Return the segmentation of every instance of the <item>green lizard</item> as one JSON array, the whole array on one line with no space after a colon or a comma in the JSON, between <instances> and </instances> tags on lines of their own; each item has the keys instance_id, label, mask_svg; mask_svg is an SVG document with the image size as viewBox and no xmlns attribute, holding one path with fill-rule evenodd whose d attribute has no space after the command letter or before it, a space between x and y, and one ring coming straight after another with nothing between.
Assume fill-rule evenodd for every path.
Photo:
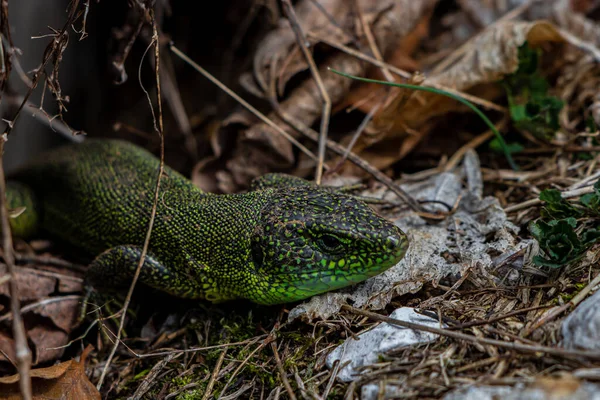
<instances>
[{"instance_id":1,"label":"green lizard","mask_svg":"<svg viewBox=\"0 0 600 400\"><path fill-rule=\"evenodd\" d=\"M395 265L405 254L409 243L402 231L377 215L363 202L347 195L320 188L301 179L274 173L257 180L252 191L242 194L220 195L203 192L176 171L166 167L162 180L156 216L147 257L141 269L140 282L178 297L219 302L236 298L244 298L260 304L275 304L295 301L360 282ZM11 209L25 207L25 212L11 220L13 235L26 238L44 231L95 256L88 270L86 284L100 290L115 289L129 284L139 261L152 207L159 162L151 153L130 143L117 140L88 140L82 144L66 146L52 151L9 177L6 198Z\"/></svg>"}]
</instances>

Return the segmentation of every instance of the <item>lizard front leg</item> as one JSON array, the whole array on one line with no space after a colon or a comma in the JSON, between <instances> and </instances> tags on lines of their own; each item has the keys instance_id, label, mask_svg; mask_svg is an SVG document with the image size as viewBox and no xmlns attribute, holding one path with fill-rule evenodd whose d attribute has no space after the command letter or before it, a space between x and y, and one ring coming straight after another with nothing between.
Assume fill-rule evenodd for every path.
<instances>
[{"instance_id":1,"label":"lizard front leg","mask_svg":"<svg viewBox=\"0 0 600 400\"><path fill-rule=\"evenodd\" d=\"M127 245L120 245L109 249L101 254L90 264L86 277L86 286L101 290L112 291L126 287L130 284L140 260L142 252L141 246ZM181 276L158 260L151 253L147 253L140 271L139 282L160 291L182 298L204 298L202 284L186 276Z\"/></svg>"}]
</instances>

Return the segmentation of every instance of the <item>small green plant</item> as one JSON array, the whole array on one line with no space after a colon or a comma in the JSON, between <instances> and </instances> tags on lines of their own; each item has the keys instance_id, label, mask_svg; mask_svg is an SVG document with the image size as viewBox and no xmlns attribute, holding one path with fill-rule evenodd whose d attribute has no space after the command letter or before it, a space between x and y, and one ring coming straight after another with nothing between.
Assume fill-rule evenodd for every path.
<instances>
[{"instance_id":1,"label":"small green plant","mask_svg":"<svg viewBox=\"0 0 600 400\"><path fill-rule=\"evenodd\" d=\"M545 256L535 256L534 261L537 265L557 268L580 259L591 246L600 240L600 232L597 228L600 214L600 179L594 186L594 192L581 197L578 203L572 203L562 198L561 193L553 188L542 191L539 197L545 204L541 211L541 216L539 220L530 223L529 230L532 235L538 242Z\"/></svg>"},{"instance_id":2,"label":"small green plant","mask_svg":"<svg viewBox=\"0 0 600 400\"><path fill-rule=\"evenodd\" d=\"M524 130L530 132L537 137L545 139L551 139L559 128L559 113L565 104L558 98L548 94L550 86L545 78L540 74L539 59L542 52L538 49L532 49L526 41L518 50L518 57L519 63L517 71L505 77L502 81L506 91L509 105L510 115L515 127L520 130Z\"/></svg>"}]
</instances>

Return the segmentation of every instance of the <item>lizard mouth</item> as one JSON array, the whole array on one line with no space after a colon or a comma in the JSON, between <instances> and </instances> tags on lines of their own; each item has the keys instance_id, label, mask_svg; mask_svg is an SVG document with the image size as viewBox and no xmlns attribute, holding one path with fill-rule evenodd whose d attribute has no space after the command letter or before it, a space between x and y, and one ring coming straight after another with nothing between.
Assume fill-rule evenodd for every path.
<instances>
[{"instance_id":1,"label":"lizard mouth","mask_svg":"<svg viewBox=\"0 0 600 400\"><path fill-rule=\"evenodd\" d=\"M403 252L396 257L393 257L386 261L376 265L372 265L368 267L363 267L356 271L346 271L342 272L325 269L313 269L309 271L304 271L300 273L280 273L270 276L276 278L274 283L272 278L267 290L268 295L263 300L265 304L272 304L289 303L303 300L316 295L350 286L356 284L360 283L372 277L381 273L397 264L405 253Z\"/></svg>"}]
</instances>

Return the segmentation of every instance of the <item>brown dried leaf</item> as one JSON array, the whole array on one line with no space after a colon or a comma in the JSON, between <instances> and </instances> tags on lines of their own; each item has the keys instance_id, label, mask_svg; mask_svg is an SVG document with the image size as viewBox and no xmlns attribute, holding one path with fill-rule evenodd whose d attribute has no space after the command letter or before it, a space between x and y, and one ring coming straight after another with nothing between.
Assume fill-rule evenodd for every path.
<instances>
[{"instance_id":1,"label":"brown dried leaf","mask_svg":"<svg viewBox=\"0 0 600 400\"><path fill-rule=\"evenodd\" d=\"M27 330L28 337L34 345L32 350L33 354L33 364L36 365L45 362L57 359L63 355L66 348L64 346L68 343L69 339L68 334L63 331L42 325L38 325L33 328Z\"/></svg>"},{"instance_id":2,"label":"brown dried leaf","mask_svg":"<svg viewBox=\"0 0 600 400\"><path fill-rule=\"evenodd\" d=\"M94 385L90 382L85 373L85 359L92 349L89 345L81 355L81 361L72 360L55 365L51 367L31 370L33 398L35 400L50 400L54 399L59 400L97 400L101 399L100 394ZM0 378L0 400L17 400L21 398L18 382L20 375L16 374L11 376Z\"/></svg>"},{"instance_id":3,"label":"brown dried leaf","mask_svg":"<svg viewBox=\"0 0 600 400\"><path fill-rule=\"evenodd\" d=\"M387 54L397 48L399 42L414 30L430 13L437 0L429 0L417 2L409 0L404 0L395 2L383 11L373 23L371 27L381 52ZM309 78L297 87L280 105L282 112L295 121L299 121L308 126L312 125L322 114L322 102L319 90L313 79ZM337 53L329 58L320 69L320 74L327 92L333 104L340 102L346 97L353 82L347 79L327 71L327 66L354 75L364 75L366 68L366 63L352 56L341 53ZM281 157L288 161L285 167L289 168L293 161L293 151L290 143L266 124L260 122L249 128L244 134L243 141L250 140L266 144ZM235 164L247 166L252 164L255 170L274 170L271 159L257 158L253 160L236 160ZM369 2L364 1L361 5L364 13L388 5L387 1ZM271 113L268 117L284 129L287 129L287 125L277 118L276 113ZM239 182L239 176L234 179ZM259 163L254 166L253 162Z\"/></svg>"},{"instance_id":4,"label":"brown dried leaf","mask_svg":"<svg viewBox=\"0 0 600 400\"><path fill-rule=\"evenodd\" d=\"M495 83L504 76L515 71L518 66L518 49L526 40L533 47L549 42L564 42L563 38L553 24L544 21L534 22L517 22L507 21L496 26L481 34L458 62L447 70L424 81L423 86L443 86L473 93L485 98L490 98L500 93ZM465 109L461 104L445 96L429 93L400 90L395 101L376 115L369 128L383 135L363 135L355 147L355 151L360 151L384 139L377 148L388 148L388 153L395 152L396 157L381 157L381 153L364 154L366 159L375 163L378 168L384 168L405 156L423 137L413 132L419 132L423 135L427 134L432 127L432 119L452 111ZM411 140L393 148L390 141L397 142L397 138L406 138L408 132L412 132ZM407 92L410 97L406 102Z\"/></svg>"},{"instance_id":5,"label":"brown dried leaf","mask_svg":"<svg viewBox=\"0 0 600 400\"><path fill-rule=\"evenodd\" d=\"M282 69L278 71L270 71L278 76L278 86L280 92L291 77L297 73L307 68L307 64L297 45L295 36L290 27L289 21L285 18L279 21L279 27L267 35L261 43L254 57L254 73L260 86L265 92L270 80L268 68L273 60L277 60ZM319 5L324 9L326 13L319 9L313 0L301 0L295 6L295 11L300 25L305 33L309 33L345 44L351 42L351 36L354 32L355 15L353 2L341 0L319 0ZM366 22L370 24L385 10L394 4L391 0L358 0ZM330 21L334 20L337 26Z\"/></svg>"},{"instance_id":6,"label":"brown dried leaf","mask_svg":"<svg viewBox=\"0 0 600 400\"><path fill-rule=\"evenodd\" d=\"M20 301L29 301L45 297L53 293L56 285L56 278L45 276L30 268L16 267L16 279L19 290ZM0 295L9 296L9 292L8 285L0 285ZM4 265L0 265L0 276L7 274L7 267Z\"/></svg>"},{"instance_id":7,"label":"brown dried leaf","mask_svg":"<svg viewBox=\"0 0 600 400\"><path fill-rule=\"evenodd\" d=\"M53 266L38 265L34 268L29 266L24 267L20 266L16 267L19 292L28 339L34 344L33 351L34 364L55 359L63 354L65 348L60 348L68 343L68 335L76 325L81 299L80 295L61 295L61 293L82 292L82 282L81 273L70 269ZM9 331L2 331L0 335L0 350L14 361L14 342ZM0 321L10 321L12 317L8 308L0 314ZM6 289L7 285L2 285L0 289L0 294L9 298L9 294ZM5 357L0 352L0 361L4 361ZM5 266L0 266L0 272L5 270Z\"/></svg>"},{"instance_id":8,"label":"brown dried leaf","mask_svg":"<svg viewBox=\"0 0 600 400\"><path fill-rule=\"evenodd\" d=\"M559 19L578 13L586 14L592 11L600 5L599 1L581 0L547 0L538 2L527 0L490 0L483 2L479 0L458 0L459 6L468 14L468 18L477 23L481 28L489 25L516 8L529 3L527 9L523 11L523 16L530 21L545 19L549 19L561 26Z\"/></svg>"},{"instance_id":9,"label":"brown dried leaf","mask_svg":"<svg viewBox=\"0 0 600 400\"><path fill-rule=\"evenodd\" d=\"M80 296L55 296L26 305L27 311L23 314L26 318L26 328L28 339L34 344L33 355L34 365L43 362L50 361L59 357L64 353L64 346L68 343L69 334L76 325L81 300ZM8 332L0 332L0 349L14 360L14 343ZM5 360L4 356L0 352L0 360ZM8 319L9 315L5 315L1 319Z\"/></svg>"}]
</instances>

